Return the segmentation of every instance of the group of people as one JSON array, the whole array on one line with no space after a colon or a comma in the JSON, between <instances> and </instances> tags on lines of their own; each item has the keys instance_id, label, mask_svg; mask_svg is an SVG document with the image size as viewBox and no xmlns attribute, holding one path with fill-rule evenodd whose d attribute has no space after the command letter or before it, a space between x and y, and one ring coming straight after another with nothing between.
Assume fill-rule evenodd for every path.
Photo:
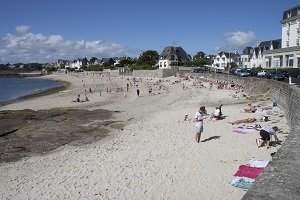
<instances>
[{"instance_id":1,"label":"group of people","mask_svg":"<svg viewBox=\"0 0 300 200\"><path fill-rule=\"evenodd\" d=\"M279 145L282 143L281 142L277 136L277 131L279 130L277 126L271 127L273 128L267 127L261 128L259 133L261 138L256 139L256 143L259 148L264 146L268 146L266 147L269 148L273 145ZM201 106L195 115L194 120L197 123L195 124L196 130L195 139L198 144L200 141L201 135L203 131L203 120L207 118L208 116L205 106ZM222 115L222 109L221 111L222 103L220 106L216 107L215 111L210 115L210 119L213 120L217 120L221 119ZM256 118L246 118L248 119L237 120L233 122L228 122L233 125L243 123L251 123L256 121ZM255 112L256 108L249 104L244 109L245 111L250 112ZM275 141L271 141L271 140L273 136Z\"/></svg>"},{"instance_id":2,"label":"group of people","mask_svg":"<svg viewBox=\"0 0 300 200\"><path fill-rule=\"evenodd\" d=\"M80 94L78 94L76 100L71 101L74 102L80 102L78 103L83 102L88 102L89 100L87 96L85 94L85 98L81 100L80 98Z\"/></svg>"}]
</instances>

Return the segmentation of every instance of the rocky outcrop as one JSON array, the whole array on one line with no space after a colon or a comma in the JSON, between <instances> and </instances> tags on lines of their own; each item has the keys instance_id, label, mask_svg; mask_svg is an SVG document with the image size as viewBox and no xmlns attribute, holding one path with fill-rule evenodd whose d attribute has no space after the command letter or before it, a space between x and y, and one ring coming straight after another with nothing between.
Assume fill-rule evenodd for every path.
<instances>
[{"instance_id":1,"label":"rocky outcrop","mask_svg":"<svg viewBox=\"0 0 300 200\"><path fill-rule=\"evenodd\" d=\"M28 110L11 111L13 110L0 111L0 163L5 162L16 161L24 157L33 155L46 153L59 147L66 144L76 145L89 143L100 139L106 136L110 129L117 128L122 128L122 123L113 119L111 111L98 109L93 111L73 109L55 109L34 111L26 109Z\"/></svg>"}]
</instances>

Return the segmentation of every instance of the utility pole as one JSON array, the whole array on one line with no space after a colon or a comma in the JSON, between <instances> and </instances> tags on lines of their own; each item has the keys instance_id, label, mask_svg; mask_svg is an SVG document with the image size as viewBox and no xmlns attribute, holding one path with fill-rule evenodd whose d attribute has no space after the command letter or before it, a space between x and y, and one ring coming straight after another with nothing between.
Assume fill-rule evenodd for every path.
<instances>
[{"instance_id":1,"label":"utility pole","mask_svg":"<svg viewBox=\"0 0 300 200\"><path fill-rule=\"evenodd\" d=\"M229 52L229 59L228 70L228 74L230 74L231 65L230 60L230 50Z\"/></svg>"}]
</instances>

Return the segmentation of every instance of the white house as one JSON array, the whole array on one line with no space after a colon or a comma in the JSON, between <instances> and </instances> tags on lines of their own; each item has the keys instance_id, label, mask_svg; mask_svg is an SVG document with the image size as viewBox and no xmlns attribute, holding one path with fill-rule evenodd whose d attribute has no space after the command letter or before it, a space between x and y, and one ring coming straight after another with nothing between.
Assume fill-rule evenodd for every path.
<instances>
[{"instance_id":1,"label":"white house","mask_svg":"<svg viewBox=\"0 0 300 200\"><path fill-rule=\"evenodd\" d=\"M251 61L254 50L252 47L246 47L243 51L241 55L241 63L240 67L243 68L251 68L251 64L250 60Z\"/></svg>"},{"instance_id":2,"label":"white house","mask_svg":"<svg viewBox=\"0 0 300 200\"><path fill-rule=\"evenodd\" d=\"M75 59L77 60L73 60L72 63L71 61L68 67L72 69L76 69L74 70L79 69L83 66L82 64L82 60L80 59Z\"/></svg>"},{"instance_id":3,"label":"white house","mask_svg":"<svg viewBox=\"0 0 300 200\"><path fill-rule=\"evenodd\" d=\"M169 69L173 67L171 66L179 66L183 64L185 62L189 60L189 57L182 47L176 47L168 46L170 47L165 47L163 51L160 56L159 63L159 68L162 69Z\"/></svg>"},{"instance_id":4,"label":"white house","mask_svg":"<svg viewBox=\"0 0 300 200\"><path fill-rule=\"evenodd\" d=\"M240 55L236 53L221 52L217 54L213 61L213 65L218 67L219 68L224 69L228 66L229 66L230 63L234 63L233 62L238 64L239 63Z\"/></svg>"},{"instance_id":5,"label":"white house","mask_svg":"<svg viewBox=\"0 0 300 200\"><path fill-rule=\"evenodd\" d=\"M288 9L283 12L283 17L281 21L282 27L282 39L281 48L275 49L271 49L264 52L264 58L263 67L286 67L293 68L300 67L300 46L299 42L300 38L300 5L298 5L289 9Z\"/></svg>"}]
</instances>

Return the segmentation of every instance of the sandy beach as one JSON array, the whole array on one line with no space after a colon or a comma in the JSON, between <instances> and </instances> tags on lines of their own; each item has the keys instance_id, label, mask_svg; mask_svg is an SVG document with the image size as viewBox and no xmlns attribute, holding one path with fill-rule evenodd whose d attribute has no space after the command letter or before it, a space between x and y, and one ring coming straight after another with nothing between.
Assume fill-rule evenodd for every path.
<instances>
[{"instance_id":1,"label":"sandy beach","mask_svg":"<svg viewBox=\"0 0 300 200\"><path fill-rule=\"evenodd\" d=\"M268 148L258 148L254 140L259 137L259 132L255 131L245 134L233 132L234 128L239 126L228 123L239 119L252 118L259 119L262 113L248 113L242 112L244 107L249 101L240 94L232 90L210 88L207 82L203 81L204 88L194 84L195 78L187 80L176 77L162 78L136 78L141 97L137 96L136 87L132 84L127 92L127 84L132 83L133 77L103 77L98 74L88 73L80 74L59 74L49 75L41 78L65 81L71 84L63 91L18 102L0 107L0 110L15 110L30 109L35 110L55 108L72 108L92 110L103 109L114 111L113 118L125 126L119 129L111 129L108 137L88 144L74 146L69 144L64 145L46 154L25 158L16 162L0 164L0 199L176 199L214 199L231 200L240 199L247 191L231 186L230 181L240 165L247 164L249 159L254 157L261 160L272 160L271 154L277 151L280 146ZM204 130L199 145L195 140L195 127L194 116L201 105L205 105L208 113L212 113L215 107L223 104L222 111L226 119L214 121L204 119ZM272 107L269 113L270 121L265 122L257 121L250 124L258 124L262 126L278 126L280 130L278 136L283 142L289 131L283 112L279 107ZM273 105L271 101L251 101L252 105L264 107ZM79 94L82 100L87 96L89 101L79 103L75 101ZM152 89L152 94L147 93L150 85ZM184 121L184 115L188 113L188 119Z\"/></svg>"}]
</instances>

